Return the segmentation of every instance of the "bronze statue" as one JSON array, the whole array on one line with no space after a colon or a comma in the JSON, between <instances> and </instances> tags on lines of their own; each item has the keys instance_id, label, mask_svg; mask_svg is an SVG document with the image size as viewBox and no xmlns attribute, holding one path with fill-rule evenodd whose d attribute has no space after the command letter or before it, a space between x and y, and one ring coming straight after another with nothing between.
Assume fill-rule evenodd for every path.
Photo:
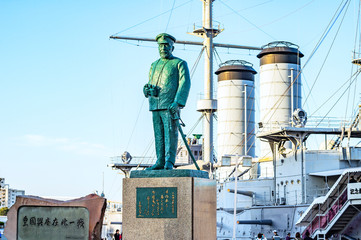
<instances>
[{"instance_id":1,"label":"bronze statue","mask_svg":"<svg viewBox=\"0 0 361 240\"><path fill-rule=\"evenodd\" d=\"M172 55L176 39L172 36L166 33L162 33L156 36L159 52L161 58L152 63L149 75L149 82L144 86L143 90L145 97L149 99L149 109L152 113L157 160L155 164L147 170L173 169L175 161L178 139L178 131L176 121L174 116L178 115L179 109L185 106L188 96L190 88L190 77L187 63L183 60Z\"/></svg>"}]
</instances>

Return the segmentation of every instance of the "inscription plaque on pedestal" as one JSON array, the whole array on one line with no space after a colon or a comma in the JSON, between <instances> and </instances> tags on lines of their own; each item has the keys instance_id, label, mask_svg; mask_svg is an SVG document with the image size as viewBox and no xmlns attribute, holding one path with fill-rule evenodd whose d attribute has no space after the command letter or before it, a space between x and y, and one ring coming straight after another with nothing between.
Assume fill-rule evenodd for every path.
<instances>
[{"instance_id":1,"label":"inscription plaque on pedestal","mask_svg":"<svg viewBox=\"0 0 361 240\"><path fill-rule=\"evenodd\" d=\"M78 239L88 240L89 224L89 213L87 209L83 207L57 207L35 206L23 206L18 209L17 226L17 240L29 240L50 239L54 240L67 239Z\"/></svg>"},{"instance_id":2,"label":"inscription plaque on pedestal","mask_svg":"<svg viewBox=\"0 0 361 240\"><path fill-rule=\"evenodd\" d=\"M136 188L136 197L137 203L136 214L136 218L177 218L177 187L152 187L150 188Z\"/></svg>"}]
</instances>

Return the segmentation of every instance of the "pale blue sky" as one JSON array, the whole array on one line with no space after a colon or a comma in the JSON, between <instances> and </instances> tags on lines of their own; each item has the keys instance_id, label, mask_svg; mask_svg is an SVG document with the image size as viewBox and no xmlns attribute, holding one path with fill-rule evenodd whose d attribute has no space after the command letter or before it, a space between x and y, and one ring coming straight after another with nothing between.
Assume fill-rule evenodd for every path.
<instances>
[{"instance_id":1,"label":"pale blue sky","mask_svg":"<svg viewBox=\"0 0 361 240\"><path fill-rule=\"evenodd\" d=\"M159 33L166 31L180 40L201 41L185 33L193 30L193 23L201 25L201 0L175 0L174 6L178 8L161 15L172 8L173 0L138 1L50 0L44 1L0 0L0 100L1 104L0 139L0 177L4 177L11 187L25 190L27 194L46 196L82 196L102 188L102 173L105 172L105 195L112 200L120 200L121 175L106 167L111 156L118 155L127 150L134 155L152 155L152 149L145 154L145 149L152 139L151 115L142 94L142 86L146 83L150 64L158 58L156 43L147 43L127 42L109 40L110 35L120 32L119 35L153 38ZM313 0L252 0L215 0L214 5L214 17L226 30L215 39L215 42L255 46L260 46L276 40L285 40L298 44L305 55L302 63L305 63L341 1ZM304 109L312 114L351 74L351 51L353 50L357 17L358 1L352 0L342 27L329 58ZM303 78L303 89L307 93L317 75L343 15L342 13L333 29L305 70ZM182 114L189 130L200 116L196 111L196 101L203 90L203 61L201 61L192 80L192 87L187 107ZM255 70L260 71L256 51L218 49L221 60L241 59L253 62ZM191 69L200 51L199 47L176 45L175 55L187 61ZM343 99L329 115L344 117L347 100ZM315 115L325 114L336 100L332 100ZM348 116L353 107L349 102ZM356 88L358 102L360 87ZM201 132L201 125L195 131Z\"/></svg>"}]
</instances>

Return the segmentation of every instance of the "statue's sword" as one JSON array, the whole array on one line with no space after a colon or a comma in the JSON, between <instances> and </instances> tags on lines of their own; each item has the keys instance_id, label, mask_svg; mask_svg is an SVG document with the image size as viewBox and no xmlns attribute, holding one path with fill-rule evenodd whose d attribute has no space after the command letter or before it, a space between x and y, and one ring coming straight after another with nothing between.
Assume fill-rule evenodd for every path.
<instances>
[{"instance_id":1,"label":"statue's sword","mask_svg":"<svg viewBox=\"0 0 361 240\"><path fill-rule=\"evenodd\" d=\"M198 171L200 169L196 161L188 144L186 139L186 135L183 133L182 126L185 127L185 125L181 118L180 119L179 112L173 114L171 112L172 118L175 122L177 126L181 136L187 149L190 156Z\"/></svg>"}]
</instances>

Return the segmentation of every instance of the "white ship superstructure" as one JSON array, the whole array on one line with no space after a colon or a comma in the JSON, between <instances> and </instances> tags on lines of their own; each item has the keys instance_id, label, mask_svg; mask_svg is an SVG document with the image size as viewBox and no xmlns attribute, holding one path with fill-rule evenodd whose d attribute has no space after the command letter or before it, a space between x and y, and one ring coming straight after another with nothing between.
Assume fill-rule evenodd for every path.
<instances>
[{"instance_id":1,"label":"white ship superstructure","mask_svg":"<svg viewBox=\"0 0 361 240\"><path fill-rule=\"evenodd\" d=\"M356 114L353 121L348 124L334 128L323 128L307 127L307 114L301 107L300 87L293 87L292 82L300 86L300 81L293 77L293 69L300 69L299 60L302 55L296 48L290 48L294 44L282 42L268 45L266 51L262 51L258 56L261 60L261 72L260 85L265 96L261 95L261 121L259 125L260 130L256 136L263 141L262 158L254 158L252 166L245 167L240 157L237 166L232 166L235 170L226 178L219 178L217 223L218 239L254 239L259 232L263 232L267 238L273 236L273 230L277 230L280 236L284 239L289 231L293 237L297 231L304 235L308 232L314 237L322 239L328 238L339 239L343 238L354 239L361 237L361 232L355 231L355 226L359 226L358 222L361 217L358 208L361 203L361 194L355 194L350 199L350 191L360 188L361 184L355 182L359 180L361 173L361 147L352 146L352 142L359 143L361 136L359 125L360 113ZM309 138L320 137L325 141L321 149L311 149L306 143ZM270 58L265 60L262 52L270 53ZM222 168L230 168L221 166L216 170L222 172ZM326 140L332 138L337 139L333 141ZM280 110L275 106L281 106ZM299 75L297 70L294 74ZM346 143L342 145L343 139Z\"/></svg>"}]
</instances>

